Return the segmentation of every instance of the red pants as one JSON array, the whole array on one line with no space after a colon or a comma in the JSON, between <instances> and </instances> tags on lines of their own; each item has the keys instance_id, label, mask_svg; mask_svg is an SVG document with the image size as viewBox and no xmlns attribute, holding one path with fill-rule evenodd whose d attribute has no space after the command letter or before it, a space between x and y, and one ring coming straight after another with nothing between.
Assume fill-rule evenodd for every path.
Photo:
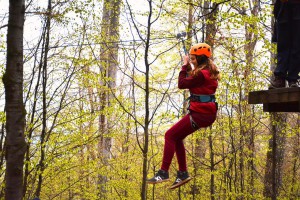
<instances>
[{"instance_id":1,"label":"red pants","mask_svg":"<svg viewBox=\"0 0 300 200\"><path fill-rule=\"evenodd\" d=\"M162 170L168 171L173 158L175 152L177 158L179 167L179 171L187 171L185 147L184 146L183 139L190 134L196 131L197 130L192 127L190 120L190 116L189 115L191 114L193 119L197 124L199 128L206 127L210 126L215 120L216 118L216 114L202 114L191 111L191 113L185 116L168 130L165 135L165 141L164 148L163 159L161 167Z\"/></svg>"}]
</instances>

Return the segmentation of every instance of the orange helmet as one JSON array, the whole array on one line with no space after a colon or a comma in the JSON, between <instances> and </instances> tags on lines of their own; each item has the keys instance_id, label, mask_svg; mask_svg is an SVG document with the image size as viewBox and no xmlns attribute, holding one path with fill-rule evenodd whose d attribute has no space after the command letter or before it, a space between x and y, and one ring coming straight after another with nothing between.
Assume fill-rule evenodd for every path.
<instances>
[{"instance_id":1,"label":"orange helmet","mask_svg":"<svg viewBox=\"0 0 300 200\"><path fill-rule=\"evenodd\" d=\"M212 51L211 53L211 48L208 44L204 43L199 43L197 44L192 46L189 52L189 54L194 55L206 55L208 58L211 57Z\"/></svg>"}]
</instances>

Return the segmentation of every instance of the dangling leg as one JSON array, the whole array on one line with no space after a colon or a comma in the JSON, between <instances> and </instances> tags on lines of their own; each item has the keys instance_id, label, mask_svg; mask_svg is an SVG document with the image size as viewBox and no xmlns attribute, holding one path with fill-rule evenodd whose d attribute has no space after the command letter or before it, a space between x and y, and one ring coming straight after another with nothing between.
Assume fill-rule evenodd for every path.
<instances>
[{"instance_id":1,"label":"dangling leg","mask_svg":"<svg viewBox=\"0 0 300 200\"><path fill-rule=\"evenodd\" d=\"M175 150L178 163L179 167L179 171L187 171L186 158L186 154L183 140L179 140L178 142L177 140L176 146L176 150Z\"/></svg>"},{"instance_id":2,"label":"dangling leg","mask_svg":"<svg viewBox=\"0 0 300 200\"><path fill-rule=\"evenodd\" d=\"M183 139L188 135L182 135L182 138L177 139L176 148L176 154L179 166L179 170L177 173L177 177L170 189L174 189L186 183L192 179L189 175L187 171L186 160L186 154L184 146ZM202 114L195 112L191 111L190 114L192 117L192 119L198 128L207 127L211 125L215 120L216 118L216 114ZM191 121L190 123L190 127L191 125Z\"/></svg>"},{"instance_id":3,"label":"dangling leg","mask_svg":"<svg viewBox=\"0 0 300 200\"><path fill-rule=\"evenodd\" d=\"M189 132L185 132L185 134L182 134L180 139L179 137L178 139L175 146L175 150L179 168L179 170L177 173L176 179L170 188L170 189L174 189L186 183L192 179L187 171L186 156L186 152L183 141L186 136L194 132L196 130L192 127L191 122L192 121L189 121L189 125L190 127Z\"/></svg>"},{"instance_id":4,"label":"dangling leg","mask_svg":"<svg viewBox=\"0 0 300 200\"><path fill-rule=\"evenodd\" d=\"M189 117L189 115L186 115L166 132L165 137L164 151L163 156L161 168L155 175L153 178L147 180L148 183L152 183L153 184L165 181L169 179L169 176L168 171L175 153L175 151L177 152L176 147L177 149L176 144L178 141L182 141L185 137L193 132L194 132L190 124ZM185 160L185 157L184 146L179 146L179 150L181 153L183 149L184 154L180 153L184 158L180 159L181 160ZM182 166L181 162L179 165Z\"/></svg>"},{"instance_id":5,"label":"dangling leg","mask_svg":"<svg viewBox=\"0 0 300 200\"><path fill-rule=\"evenodd\" d=\"M189 114L185 116L170 129L166 132L165 137L164 153L163 158L161 169L168 171L174 155L176 151L176 154L181 154L181 159L177 162L180 162L185 159L185 150L183 144L183 139L188 135L194 132L193 128L192 128L190 123ZM179 146L176 145L179 144Z\"/></svg>"}]
</instances>

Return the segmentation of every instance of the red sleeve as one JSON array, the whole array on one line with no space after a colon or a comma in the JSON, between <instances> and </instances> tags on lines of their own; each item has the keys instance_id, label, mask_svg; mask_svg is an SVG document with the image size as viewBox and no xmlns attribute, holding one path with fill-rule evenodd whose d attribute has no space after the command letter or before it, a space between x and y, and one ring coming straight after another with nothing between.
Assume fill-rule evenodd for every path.
<instances>
[{"instance_id":1,"label":"red sleeve","mask_svg":"<svg viewBox=\"0 0 300 200\"><path fill-rule=\"evenodd\" d=\"M199 85L203 84L205 79L203 73L200 71L198 75L194 77L192 76L188 76L187 78L187 66L185 65L183 65L181 70L179 74L178 81L178 88L181 89L187 89L199 86Z\"/></svg>"}]
</instances>

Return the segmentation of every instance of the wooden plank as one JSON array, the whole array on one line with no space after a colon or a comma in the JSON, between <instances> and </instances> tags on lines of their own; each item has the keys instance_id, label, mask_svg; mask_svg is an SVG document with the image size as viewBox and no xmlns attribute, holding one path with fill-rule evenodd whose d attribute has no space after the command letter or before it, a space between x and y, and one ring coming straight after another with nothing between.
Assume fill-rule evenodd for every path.
<instances>
[{"instance_id":1,"label":"wooden plank","mask_svg":"<svg viewBox=\"0 0 300 200\"><path fill-rule=\"evenodd\" d=\"M266 112L300 112L300 103L298 102L291 102L287 103L267 103L263 104L263 111Z\"/></svg>"},{"instance_id":2,"label":"wooden plank","mask_svg":"<svg viewBox=\"0 0 300 200\"><path fill-rule=\"evenodd\" d=\"M295 102L300 101L300 88L282 88L280 89L272 90L268 90L268 102L270 103L291 102Z\"/></svg>"},{"instance_id":3,"label":"wooden plank","mask_svg":"<svg viewBox=\"0 0 300 200\"><path fill-rule=\"evenodd\" d=\"M248 103L251 104L273 103L280 103L295 102L299 102L300 100L300 88L279 88L281 89L264 90L260 91L250 92L248 98Z\"/></svg>"},{"instance_id":4,"label":"wooden plank","mask_svg":"<svg viewBox=\"0 0 300 200\"><path fill-rule=\"evenodd\" d=\"M262 90L264 91L260 91L250 92L248 96L248 103L251 104L260 104L266 101L267 95L267 90Z\"/></svg>"},{"instance_id":5,"label":"wooden plank","mask_svg":"<svg viewBox=\"0 0 300 200\"><path fill-rule=\"evenodd\" d=\"M248 103L251 104L263 104L263 110L266 112L300 112L300 88L282 88L278 89L266 90L250 92L248 96Z\"/></svg>"}]
</instances>

